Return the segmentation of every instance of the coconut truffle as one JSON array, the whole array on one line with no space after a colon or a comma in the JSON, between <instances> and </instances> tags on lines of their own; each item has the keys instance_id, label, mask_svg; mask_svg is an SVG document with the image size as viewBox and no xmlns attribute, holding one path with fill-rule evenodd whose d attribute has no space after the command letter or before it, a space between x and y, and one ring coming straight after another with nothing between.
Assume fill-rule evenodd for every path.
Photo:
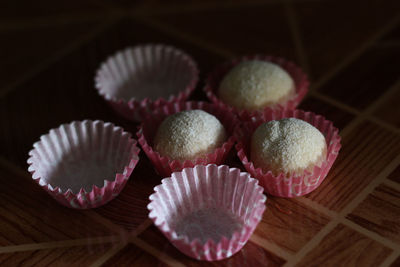
<instances>
[{"instance_id":1,"label":"coconut truffle","mask_svg":"<svg viewBox=\"0 0 400 267\"><path fill-rule=\"evenodd\" d=\"M220 98L226 103L240 109L254 110L277 104L284 103L294 95L295 91L294 81L288 73L279 66L273 63L264 61L252 60L240 63L227 73L220 84L218 92Z\"/></svg>"},{"instance_id":2,"label":"coconut truffle","mask_svg":"<svg viewBox=\"0 0 400 267\"><path fill-rule=\"evenodd\" d=\"M260 125L253 134L251 140L251 159L255 166L261 168L265 171L271 171L275 176L283 172L288 176L292 174L301 175L304 170L312 170L315 165L320 166L322 162L326 159L326 153L327 149L325 139L323 135L317 128L302 120L293 118L284 119L271 121Z\"/></svg>"},{"instance_id":3,"label":"coconut truffle","mask_svg":"<svg viewBox=\"0 0 400 267\"><path fill-rule=\"evenodd\" d=\"M187 160L191 160L202 157L207 154L212 152L223 144L226 139L226 133L224 127L216 117L202 110L187 110L168 116L161 124L158 129L154 139L154 149L160 153L160 155L169 157L169 158L181 161Z\"/></svg>"}]
</instances>

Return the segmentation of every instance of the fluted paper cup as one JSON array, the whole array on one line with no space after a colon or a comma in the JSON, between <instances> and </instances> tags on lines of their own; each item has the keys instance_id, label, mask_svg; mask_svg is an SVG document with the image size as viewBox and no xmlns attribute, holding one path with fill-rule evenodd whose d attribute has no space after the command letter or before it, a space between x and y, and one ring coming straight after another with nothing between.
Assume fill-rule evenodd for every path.
<instances>
[{"instance_id":1,"label":"fluted paper cup","mask_svg":"<svg viewBox=\"0 0 400 267\"><path fill-rule=\"evenodd\" d=\"M158 173L163 177L170 176L172 172L181 170L186 167L194 167L195 165L202 164L204 165L213 163L218 164L222 164L225 160L235 141L234 140L233 134L239 122L236 116L231 109L223 107L221 105L204 102L197 102L189 101L187 102L173 103L165 105L156 110L143 121L137 133L138 141L145 153L152 163ZM193 110L198 109L203 110L215 116L221 123L224 127L228 137L226 141L219 147L212 152L203 157L192 160L181 161L172 159L167 156L163 156L153 149L153 140L158 128L165 118L170 115L186 110Z\"/></svg>"},{"instance_id":2,"label":"fluted paper cup","mask_svg":"<svg viewBox=\"0 0 400 267\"><path fill-rule=\"evenodd\" d=\"M263 193L263 188L258 185L258 181L250 177L248 173L240 172L240 170L223 165L219 166L212 164L206 166L198 165L193 168L186 168L179 172L173 173L171 177L163 179L161 184L154 188L155 193L150 196L149 217L174 246L178 248L182 253L199 260L213 261L228 258L240 250L246 243L262 218L265 207L266 197Z\"/></svg>"},{"instance_id":3,"label":"fluted paper cup","mask_svg":"<svg viewBox=\"0 0 400 267\"><path fill-rule=\"evenodd\" d=\"M215 68L213 72L207 77L206 84L203 89L210 100L214 103L223 104L221 105L232 107L234 111L238 114L240 118L246 120L256 115L261 115L264 110L273 109L294 109L297 107L308 91L309 83L307 75L297 66L292 62L280 57L263 55L253 55L249 56L244 56L225 63ZM223 77L233 68L240 63L251 60L257 60L275 63L289 73L295 84L295 94L284 103L263 108L265 109L253 110L239 109L223 102L218 96L218 90Z\"/></svg>"},{"instance_id":4,"label":"fluted paper cup","mask_svg":"<svg viewBox=\"0 0 400 267\"><path fill-rule=\"evenodd\" d=\"M283 197L295 197L304 195L309 193L316 189L323 181L327 175L338 155L341 146L340 141L341 139L338 133L338 129L334 127L332 122L319 115L309 112L298 110L279 109L277 110L265 110L260 116L254 117L250 120L242 123L242 127L238 128L235 134L237 141L236 148L238 156L249 173L260 181L260 185L264 187L266 193L276 196ZM315 127L324 135L327 146L327 151L326 160L322 162L321 166L314 166L312 171L305 170L302 175L294 175L286 176L283 172L276 176L270 171L265 172L260 168L255 167L250 157L250 147L251 137L258 126L265 122L273 120L278 120L284 118L295 118L303 120L309 123Z\"/></svg>"},{"instance_id":5,"label":"fluted paper cup","mask_svg":"<svg viewBox=\"0 0 400 267\"><path fill-rule=\"evenodd\" d=\"M102 64L97 72L95 79L95 85L99 93L111 106L118 114L129 120L139 122L150 112L154 109L167 103L182 101L186 100L195 88L198 80L198 70L197 65L193 59L182 51L174 47L158 44L145 44L127 48L110 57Z\"/></svg>"},{"instance_id":6,"label":"fluted paper cup","mask_svg":"<svg viewBox=\"0 0 400 267\"><path fill-rule=\"evenodd\" d=\"M47 192L60 203L68 207L82 209L94 208L105 204L117 196L125 185L137 163L139 159L138 155L139 151L135 141L128 132L124 132L122 128L115 126L111 123L106 123L102 121L94 121L86 120L81 122L75 121L69 124L63 124L59 128L50 130L49 134L41 136L40 141L36 142L29 154L28 165L33 179Z\"/></svg>"}]
</instances>

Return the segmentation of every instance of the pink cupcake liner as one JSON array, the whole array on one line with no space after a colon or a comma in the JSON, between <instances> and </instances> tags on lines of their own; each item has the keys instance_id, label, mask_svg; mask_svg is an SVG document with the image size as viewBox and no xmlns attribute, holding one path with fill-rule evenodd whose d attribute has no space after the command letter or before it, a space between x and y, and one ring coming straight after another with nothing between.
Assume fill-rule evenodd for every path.
<instances>
[{"instance_id":1,"label":"pink cupcake liner","mask_svg":"<svg viewBox=\"0 0 400 267\"><path fill-rule=\"evenodd\" d=\"M141 46L130 47L118 52L114 55L108 58L100 67L97 72L95 79L95 86L98 90L99 94L104 98L118 114L129 120L139 122L145 117L147 113L158 107L167 103L182 101L186 100L195 88L198 80L198 70L197 65L193 59L182 51L174 47L158 44L146 44Z\"/></svg>"},{"instance_id":2,"label":"pink cupcake liner","mask_svg":"<svg viewBox=\"0 0 400 267\"><path fill-rule=\"evenodd\" d=\"M60 203L68 207L79 209L95 208L103 205L117 196L121 191L129 178L139 159L138 155L140 150L136 145L136 141L131 138L131 134L111 123L106 123L102 121L94 121L86 120L81 122L75 121L69 124L63 124L59 128L50 130L49 134L41 136L40 140L33 145L34 149L29 152L28 165L33 179L47 192Z\"/></svg>"},{"instance_id":3,"label":"pink cupcake liner","mask_svg":"<svg viewBox=\"0 0 400 267\"><path fill-rule=\"evenodd\" d=\"M190 102L171 103L161 107L149 116L146 119L141 125L137 133L138 141L144 151L153 164L158 173L162 176L170 176L173 171L181 171L183 168L190 167L200 164L206 165L211 163L222 164L225 160L234 143L233 133L238 125L238 121L236 116L231 109L225 108L219 105L203 102ZM204 157L192 161L188 159L183 162L177 160L173 160L166 156L162 156L152 148L153 140L159 126L166 117L181 111L194 109L201 109L217 117L225 129L229 137L223 145Z\"/></svg>"},{"instance_id":4,"label":"pink cupcake liner","mask_svg":"<svg viewBox=\"0 0 400 267\"><path fill-rule=\"evenodd\" d=\"M263 193L263 188L258 185L258 181L250 177L250 175L235 168L230 168L225 165L218 166L214 164L206 165L198 165L193 168L186 168L179 172L174 172L170 178L163 179L161 184L154 188L155 192L149 197L150 202L147 207L150 212L149 217L175 247L188 256L201 260L213 261L228 258L240 250L246 243L262 218L265 207L266 197Z\"/></svg>"},{"instance_id":5,"label":"pink cupcake liner","mask_svg":"<svg viewBox=\"0 0 400 267\"><path fill-rule=\"evenodd\" d=\"M214 70L207 78L205 87L203 89L210 100L214 103L216 103L231 107L231 106L223 102L218 96L218 91L219 85L225 75L235 66L242 62L252 60L258 60L271 62L278 65L288 72L294 81L295 85L295 96L288 100L284 105L278 104L271 107L263 108L266 109L278 109L282 108L287 109L294 109L297 107L308 91L309 83L307 75L298 67L293 63L282 58L273 56L259 55L254 55L250 56L244 56L221 65ZM246 120L254 116L262 113L263 109L252 111L232 107L234 111L238 114L240 118Z\"/></svg>"},{"instance_id":6,"label":"pink cupcake liner","mask_svg":"<svg viewBox=\"0 0 400 267\"><path fill-rule=\"evenodd\" d=\"M337 157L341 146L340 141L341 139L338 133L338 129L333 126L332 122L326 120L323 116L300 110L295 110L281 109L273 110L269 109L264 111L260 116L254 117L249 121L243 122L242 127L237 129L235 134L237 141L236 148L238 156L249 173L260 181L260 185L264 187L265 191L269 194L281 197L298 197L309 193L316 189L322 182L325 178ZM304 171L303 175L293 175L286 177L282 172L276 177L271 171L265 172L260 168L256 168L250 159L250 144L251 136L258 126L265 122L291 117L300 119L309 123L318 129L325 137L327 145L327 154L326 159L320 167L315 166L312 172Z\"/></svg>"}]
</instances>

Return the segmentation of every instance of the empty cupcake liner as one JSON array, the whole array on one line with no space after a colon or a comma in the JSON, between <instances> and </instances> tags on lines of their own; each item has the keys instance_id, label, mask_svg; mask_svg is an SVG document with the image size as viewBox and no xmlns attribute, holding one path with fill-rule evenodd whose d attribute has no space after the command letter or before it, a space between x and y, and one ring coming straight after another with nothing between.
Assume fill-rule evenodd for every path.
<instances>
[{"instance_id":1,"label":"empty cupcake liner","mask_svg":"<svg viewBox=\"0 0 400 267\"><path fill-rule=\"evenodd\" d=\"M323 116L300 110L295 110L281 109L273 110L269 109L264 111L260 116L254 117L251 120L243 122L240 128L234 133L237 140L236 148L238 156L249 173L260 181L260 185L264 187L265 191L269 194L282 197L295 197L304 195L309 193L316 189L322 182L325 178L337 157L341 146L340 141L341 139L338 133L338 129L334 127L332 122L327 120ZM271 171L265 172L260 168L255 167L250 158L250 144L251 136L258 126L265 122L291 117L300 119L309 123L315 127L324 135L327 146L327 151L326 160L322 163L320 167L315 166L312 172L306 171L301 175L293 175L286 177L284 173L280 173L277 177Z\"/></svg>"},{"instance_id":2,"label":"empty cupcake liner","mask_svg":"<svg viewBox=\"0 0 400 267\"><path fill-rule=\"evenodd\" d=\"M104 98L118 114L131 121L140 121L145 117L147 113L160 106L170 102L185 101L195 88L198 80L198 70L197 65L193 59L182 51L174 47L158 44L145 44L125 49L108 58L100 67L97 72L95 79L95 86L98 90L99 94Z\"/></svg>"},{"instance_id":3,"label":"empty cupcake liner","mask_svg":"<svg viewBox=\"0 0 400 267\"><path fill-rule=\"evenodd\" d=\"M147 207L150 212L149 217L171 243L183 253L198 260L214 261L230 257L241 249L246 243L262 218L265 207L266 197L263 193L263 188L258 185L258 181L250 177L248 173L240 172L240 170L223 165L219 166L212 164L206 166L198 165L193 168L186 168L179 172L174 172L170 178L163 179L161 184L154 188L155 193L150 196L150 202Z\"/></svg>"},{"instance_id":4,"label":"empty cupcake liner","mask_svg":"<svg viewBox=\"0 0 400 267\"><path fill-rule=\"evenodd\" d=\"M68 207L82 209L95 208L103 205L117 196L121 191L129 178L139 159L138 155L140 151L130 133L124 132L122 128L115 126L111 123L106 123L102 121L94 121L86 120L81 122L75 121L69 124L63 124L59 128L50 130L49 134L41 136L40 140L33 145L34 149L29 152L28 169L32 174L32 178L47 192L60 203Z\"/></svg>"},{"instance_id":5,"label":"empty cupcake liner","mask_svg":"<svg viewBox=\"0 0 400 267\"><path fill-rule=\"evenodd\" d=\"M193 167L199 164L204 164L202 165L213 163L218 164L222 164L225 160L234 143L233 133L238 125L238 121L236 116L231 109L223 107L221 105L204 102L190 102L171 103L163 106L156 110L143 121L137 133L138 141L144 151L153 164L158 173L162 176L166 177L175 171L179 171L186 167ZM201 109L215 116L219 120L226 130L228 138L223 145L204 157L193 160L186 160L183 162L171 159L167 156L162 156L152 148L153 140L159 126L166 117L181 111L195 109Z\"/></svg>"},{"instance_id":6,"label":"empty cupcake liner","mask_svg":"<svg viewBox=\"0 0 400 267\"><path fill-rule=\"evenodd\" d=\"M251 56L245 56L233 60L217 67L208 77L206 81L206 84L203 89L210 100L214 103L216 103L231 107L231 106L223 102L218 96L218 91L219 85L225 75L234 67L240 63L245 61L254 60L266 61L274 63L278 65L282 68L287 71L294 81L295 85L295 95L284 104L277 104L271 107L264 108L266 109L295 109L299 104L306 94L308 90L309 83L307 75L297 66L292 62L279 57L262 55L253 55ZM264 109L252 111L232 107L234 111L238 114L240 118L246 120L258 114L262 113Z\"/></svg>"}]
</instances>

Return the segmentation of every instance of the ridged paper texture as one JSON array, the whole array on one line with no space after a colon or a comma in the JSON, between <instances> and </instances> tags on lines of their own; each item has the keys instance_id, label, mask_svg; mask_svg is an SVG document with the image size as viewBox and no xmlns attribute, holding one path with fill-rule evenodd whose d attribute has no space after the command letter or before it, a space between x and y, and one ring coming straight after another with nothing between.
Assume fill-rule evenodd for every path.
<instances>
[{"instance_id":1,"label":"ridged paper texture","mask_svg":"<svg viewBox=\"0 0 400 267\"><path fill-rule=\"evenodd\" d=\"M101 121L75 121L69 124L63 124L59 128L50 130L49 134L41 136L40 141L33 145L34 149L30 151L29 168L33 178L43 188L54 197L65 205L81 208L87 208L103 204L116 196L125 184L138 160L139 149L129 133L124 132L122 128L115 126L111 123L105 123Z\"/></svg>"},{"instance_id":2,"label":"ridged paper texture","mask_svg":"<svg viewBox=\"0 0 400 267\"><path fill-rule=\"evenodd\" d=\"M186 168L181 172L174 172L171 178L163 179L161 185L155 187L155 193L150 196L151 203L147 206L150 212L149 216L171 242L186 255L202 260L218 260L229 257L238 251L247 241L261 219L264 211L266 198L256 179L251 178L249 174L241 172L237 169L223 165L219 166L211 164L209 165L198 165L193 168Z\"/></svg>"},{"instance_id":3,"label":"ridged paper texture","mask_svg":"<svg viewBox=\"0 0 400 267\"><path fill-rule=\"evenodd\" d=\"M196 86L198 79L198 72L197 65L193 59L182 51L171 46L152 44L148 44L127 48L110 57L102 64L97 72L95 79L95 85L99 92L114 109L120 115L130 120L137 121L141 121L147 113L155 108L170 102L183 101L189 96Z\"/></svg>"}]
</instances>

